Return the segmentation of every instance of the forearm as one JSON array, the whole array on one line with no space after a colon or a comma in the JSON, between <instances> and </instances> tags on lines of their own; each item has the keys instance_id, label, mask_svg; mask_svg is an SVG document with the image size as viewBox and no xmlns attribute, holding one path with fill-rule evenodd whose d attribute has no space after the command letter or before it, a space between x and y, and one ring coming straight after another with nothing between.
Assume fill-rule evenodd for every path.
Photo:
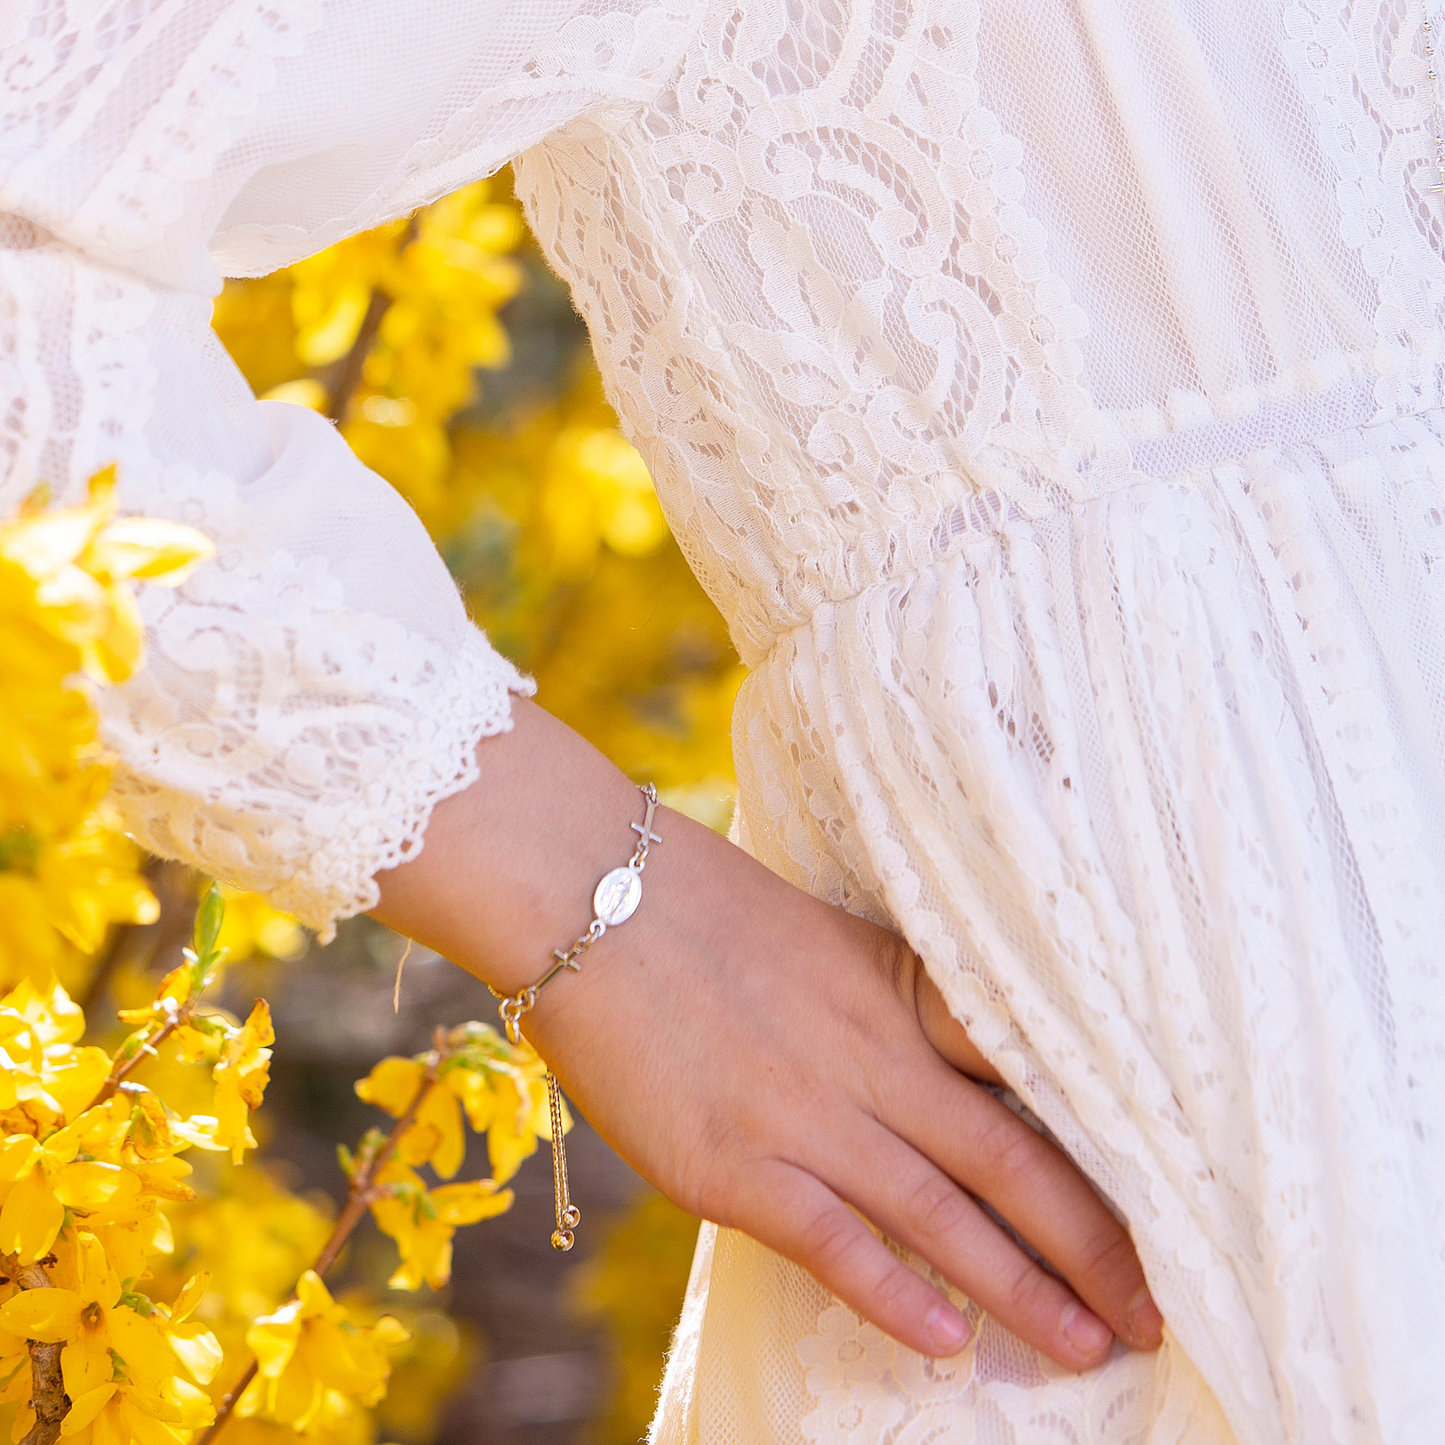
<instances>
[{"instance_id":1,"label":"forearm","mask_svg":"<svg viewBox=\"0 0 1445 1445\"><path fill-rule=\"evenodd\" d=\"M537 980L592 920L592 896L600 877L629 858L646 805L636 785L578 734L537 705L517 698L512 731L487 738L478 746L479 780L436 807L420 857L378 877L382 897L373 917L439 952L502 993L512 994ZM633 1047L671 1052L686 1068L708 1069L707 1050L681 1023L696 1013L698 994L714 987L730 988L761 1016L773 1011L793 961L807 956L912 958L898 939L799 890L712 830L673 811L658 809L640 908L586 953L580 970L555 977L522 1022L523 1030L586 1112L608 1064L596 1034L615 1026L616 1013L642 1010L665 1021ZM770 969L746 968L744 959L766 960Z\"/></svg>"},{"instance_id":2,"label":"forearm","mask_svg":"<svg viewBox=\"0 0 1445 1445\"><path fill-rule=\"evenodd\" d=\"M474 785L437 805L427 830L424 850L418 859L377 876L382 898L372 916L441 953L499 990L512 993L541 975L554 948L566 945L590 920L590 894L601 874L627 860L636 837L627 825L641 818L643 803L634 784L589 743L537 705L516 698L511 731L483 740L476 753L481 775Z\"/></svg>"}]
</instances>

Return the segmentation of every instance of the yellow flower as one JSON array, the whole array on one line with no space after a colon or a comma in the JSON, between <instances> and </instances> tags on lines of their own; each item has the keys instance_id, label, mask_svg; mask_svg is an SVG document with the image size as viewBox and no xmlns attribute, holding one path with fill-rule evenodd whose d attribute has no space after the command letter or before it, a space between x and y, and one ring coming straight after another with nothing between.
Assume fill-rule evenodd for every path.
<instances>
[{"instance_id":1,"label":"yellow flower","mask_svg":"<svg viewBox=\"0 0 1445 1445\"><path fill-rule=\"evenodd\" d=\"M10 1113L10 1132L47 1133L92 1100L110 1069L109 1057L99 1049L73 1047L85 1027L83 1017L58 983L41 992L26 979L0 1001L0 1115Z\"/></svg>"},{"instance_id":2,"label":"yellow flower","mask_svg":"<svg viewBox=\"0 0 1445 1445\"><path fill-rule=\"evenodd\" d=\"M257 1000L245 1023L224 1045L221 1059L214 1068L215 1090L216 1142L230 1148L233 1161L240 1163L246 1149L256 1147L256 1141L249 1128L249 1113L260 1106L269 1076L270 1044L275 1041L268 1006L264 1000Z\"/></svg>"},{"instance_id":3,"label":"yellow flower","mask_svg":"<svg viewBox=\"0 0 1445 1445\"><path fill-rule=\"evenodd\" d=\"M201 1312L213 1323L223 1321L230 1332L228 1342L240 1348L245 1327L258 1315L273 1311L289 1298L298 1275L315 1259L331 1230L332 1219L310 1200L289 1193L261 1166L235 1167L226 1163L220 1171L221 1193L168 1210L176 1231L177 1257L186 1259L188 1267L204 1269L211 1274L210 1293ZM162 1266L157 1268L171 1288L178 1286L180 1276Z\"/></svg>"},{"instance_id":4,"label":"yellow flower","mask_svg":"<svg viewBox=\"0 0 1445 1445\"><path fill-rule=\"evenodd\" d=\"M13 1254L21 1264L33 1264L50 1253L68 1213L105 1222L131 1219L144 1182L133 1169L98 1158L79 1159L81 1132L72 1127L52 1134L43 1144L30 1135L7 1136L0 1154L0 1252Z\"/></svg>"},{"instance_id":5,"label":"yellow flower","mask_svg":"<svg viewBox=\"0 0 1445 1445\"><path fill-rule=\"evenodd\" d=\"M28 1341L25 1337L0 1328L0 1404L19 1402L23 1405L28 1403L32 1390L32 1382Z\"/></svg>"},{"instance_id":6,"label":"yellow flower","mask_svg":"<svg viewBox=\"0 0 1445 1445\"><path fill-rule=\"evenodd\" d=\"M600 542L625 557L645 557L657 551L668 538L667 527L645 461L615 427L576 425L565 428L555 440L542 492L542 510L552 532L560 566L575 570L591 563Z\"/></svg>"},{"instance_id":7,"label":"yellow flower","mask_svg":"<svg viewBox=\"0 0 1445 1445\"><path fill-rule=\"evenodd\" d=\"M355 1085L358 1096L398 1118L406 1113L416 1099L419 1090L425 1089L412 1121L399 1140L396 1154L406 1165L417 1166L430 1162L439 1176L450 1179L460 1167L466 1153L461 1111L456 1096L439 1083L426 1084L426 1070L423 1062L393 1057L378 1062L369 1076Z\"/></svg>"},{"instance_id":8,"label":"yellow flower","mask_svg":"<svg viewBox=\"0 0 1445 1445\"><path fill-rule=\"evenodd\" d=\"M7 1136L0 1165L0 1193L5 1197L0 1212L0 1252L14 1255L20 1264L32 1264L48 1254L64 1222L64 1206L57 1197L49 1176L51 1170L38 1167L44 1152L32 1135Z\"/></svg>"},{"instance_id":9,"label":"yellow flower","mask_svg":"<svg viewBox=\"0 0 1445 1445\"><path fill-rule=\"evenodd\" d=\"M169 1192L143 1170L132 1144L165 1117L143 1091L132 1090L91 1109L83 1109L107 1077L109 1060L100 1050L78 1049L64 1042L41 1043L46 1038L61 1039L82 1021L57 986L46 1000L24 983L0 1005L4 1090L0 1105L15 1104L6 1117L34 1132L12 1132L0 1140L0 1252L13 1253L22 1264L34 1263L48 1254L68 1214L100 1224L138 1225L143 1213L154 1211L141 1200ZM167 1157L190 1142L168 1136L164 1142L151 1144L155 1170L173 1177L187 1167ZM65 1116L83 1110L68 1124Z\"/></svg>"},{"instance_id":10,"label":"yellow flower","mask_svg":"<svg viewBox=\"0 0 1445 1445\"><path fill-rule=\"evenodd\" d=\"M207 1294L210 1283L210 1274L203 1272L190 1278L177 1296L161 1328L173 1352L200 1386L210 1385L223 1360L223 1353L215 1334L200 1322L191 1319L191 1315Z\"/></svg>"},{"instance_id":11,"label":"yellow flower","mask_svg":"<svg viewBox=\"0 0 1445 1445\"><path fill-rule=\"evenodd\" d=\"M141 1296L125 1296L100 1239L85 1230L61 1243L53 1269L55 1287L21 1292L0 1306L0 1329L43 1343L62 1343L61 1368L65 1390L73 1405L60 1430L65 1438L124 1445L133 1440L175 1445L186 1438L184 1432L208 1424L214 1415L209 1399L198 1386L208 1384L221 1360L220 1346L210 1332L186 1319L205 1287L202 1280L187 1285L170 1315ZM191 1375L189 1381L177 1372L177 1362Z\"/></svg>"},{"instance_id":12,"label":"yellow flower","mask_svg":"<svg viewBox=\"0 0 1445 1445\"><path fill-rule=\"evenodd\" d=\"M174 586L213 550L199 532L167 522L115 517L113 469L92 479L90 501L76 508L31 511L0 526L0 979L49 979L55 970L76 974L80 954L95 952L112 923L154 921L158 905L138 871L138 850L120 835L102 805L110 771L98 749L95 710L74 676L81 672L104 684L128 677L139 659L144 631L132 584L138 580Z\"/></svg>"},{"instance_id":13,"label":"yellow flower","mask_svg":"<svg viewBox=\"0 0 1445 1445\"><path fill-rule=\"evenodd\" d=\"M412 1168L429 1162L442 1179L451 1178L463 1162L465 1147L461 1110L477 1133L486 1133L493 1178L504 1184L536 1149L538 1139L550 1138L550 1120L543 1064L530 1049L509 1046L478 1024L465 1026L473 1032L465 1049L444 1067L441 1079L428 1088L417 1108L415 1118L399 1142L395 1155ZM393 1057L382 1060L355 1088L359 1096L398 1118L406 1113L425 1084L426 1066L424 1060Z\"/></svg>"},{"instance_id":14,"label":"yellow flower","mask_svg":"<svg viewBox=\"0 0 1445 1445\"><path fill-rule=\"evenodd\" d=\"M415 1167L428 1162L442 1179L451 1179L464 1161L465 1145L461 1108L455 1095L441 1084L433 1084L423 1097L412 1123L398 1142L397 1155L404 1162Z\"/></svg>"},{"instance_id":15,"label":"yellow flower","mask_svg":"<svg viewBox=\"0 0 1445 1445\"><path fill-rule=\"evenodd\" d=\"M315 1272L307 1271L298 1283L296 1298L274 1313L258 1318L247 1332L246 1340L258 1363L258 1376L238 1403L237 1412L243 1418L262 1414L303 1434L311 1433L333 1392L371 1406L383 1396L390 1369L386 1346L406 1341L408 1333L394 1317L383 1316L370 1328L352 1322L345 1307L334 1300Z\"/></svg>"},{"instance_id":16,"label":"yellow flower","mask_svg":"<svg viewBox=\"0 0 1445 1445\"><path fill-rule=\"evenodd\" d=\"M378 1107L395 1117L400 1117L411 1106L424 1082L426 1069L422 1061L392 1056L384 1059L375 1065L367 1077L355 1084L355 1091L361 1099Z\"/></svg>"},{"instance_id":17,"label":"yellow flower","mask_svg":"<svg viewBox=\"0 0 1445 1445\"><path fill-rule=\"evenodd\" d=\"M489 1079L492 1102L487 1127L487 1143L493 1178L503 1183L514 1176L524 1160L536 1151L538 1139L550 1139L550 1116L545 1085L540 1077L530 1078L519 1074L496 1072Z\"/></svg>"},{"instance_id":18,"label":"yellow flower","mask_svg":"<svg viewBox=\"0 0 1445 1445\"><path fill-rule=\"evenodd\" d=\"M72 1401L72 1406L61 1426L60 1437L77 1445L186 1445L195 1430L206 1427L214 1418L214 1409L207 1395L178 1376L172 1376L166 1395L156 1397L156 1409L165 1411L164 1415L151 1412L134 1391L117 1382L103 1385Z\"/></svg>"},{"instance_id":19,"label":"yellow flower","mask_svg":"<svg viewBox=\"0 0 1445 1445\"><path fill-rule=\"evenodd\" d=\"M81 507L36 513L11 522L0 530L0 567L16 568L35 582L36 622L50 637L77 650L81 667L100 681L118 681L129 675L139 658L144 629L129 581L142 580L177 586L199 563L215 554L212 544L195 530L169 522L140 518L114 518L115 468L108 468L92 479L90 501Z\"/></svg>"},{"instance_id":20,"label":"yellow flower","mask_svg":"<svg viewBox=\"0 0 1445 1445\"><path fill-rule=\"evenodd\" d=\"M376 1435L380 1440L435 1441L444 1405L471 1373L477 1354L475 1335L467 1322L456 1322L436 1308L402 1306L395 1312L412 1335L410 1340L392 1351L392 1372L386 1396L376 1410Z\"/></svg>"},{"instance_id":21,"label":"yellow flower","mask_svg":"<svg viewBox=\"0 0 1445 1445\"><path fill-rule=\"evenodd\" d=\"M149 1255L168 1247L169 1229L156 1202L194 1197L185 1180L191 1166L176 1155L192 1147L215 1148L216 1121L208 1117L173 1117L152 1091L126 1080L104 1103L93 1105L112 1068L108 1054L75 1044L84 1027L83 1015L57 984L43 994L25 981L0 1000L0 1118L7 1132L0 1136L0 1250L29 1265L67 1247L69 1219L102 1244L121 1278L141 1278Z\"/></svg>"},{"instance_id":22,"label":"yellow flower","mask_svg":"<svg viewBox=\"0 0 1445 1445\"><path fill-rule=\"evenodd\" d=\"M388 1186L392 1192L372 1205L372 1214L380 1230L396 1241L401 1261L388 1283L391 1288L415 1290L425 1283L436 1289L442 1288L451 1276L452 1240L456 1228L504 1213L514 1201L511 1190L500 1190L495 1180L489 1179L444 1185L429 1191L416 1173L400 1160L392 1160L379 1172L378 1183Z\"/></svg>"}]
</instances>

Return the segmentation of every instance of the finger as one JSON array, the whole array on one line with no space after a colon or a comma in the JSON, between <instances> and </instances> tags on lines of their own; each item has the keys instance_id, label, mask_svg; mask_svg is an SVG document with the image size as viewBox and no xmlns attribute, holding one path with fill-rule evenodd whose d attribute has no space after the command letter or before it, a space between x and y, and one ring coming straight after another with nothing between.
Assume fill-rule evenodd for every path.
<instances>
[{"instance_id":1,"label":"finger","mask_svg":"<svg viewBox=\"0 0 1445 1445\"><path fill-rule=\"evenodd\" d=\"M824 1172L822 1178L897 1241L918 1254L1014 1334L1070 1370L1088 1369L1105 1359L1113 1343L1113 1330L1082 1304L1068 1286L1031 1259L958 1184L913 1147L871 1119L850 1133L847 1158L838 1160L844 1178Z\"/></svg>"},{"instance_id":2,"label":"finger","mask_svg":"<svg viewBox=\"0 0 1445 1445\"><path fill-rule=\"evenodd\" d=\"M907 1115L907 1124L897 1132L949 1175L988 1203L1065 1277L1079 1297L1124 1341L1137 1349L1155 1349L1162 1340L1162 1319L1149 1294L1144 1273L1128 1234L1067 1155L986 1091L940 1069L936 1086L896 1103Z\"/></svg>"},{"instance_id":3,"label":"finger","mask_svg":"<svg viewBox=\"0 0 1445 1445\"><path fill-rule=\"evenodd\" d=\"M736 1213L731 1222L777 1252L798 1263L849 1307L900 1343L923 1354L938 1357L955 1356L967 1343L972 1330L960 1312L915 1271L902 1262L832 1190L800 1168L776 1160L754 1166L735 1199Z\"/></svg>"}]
</instances>

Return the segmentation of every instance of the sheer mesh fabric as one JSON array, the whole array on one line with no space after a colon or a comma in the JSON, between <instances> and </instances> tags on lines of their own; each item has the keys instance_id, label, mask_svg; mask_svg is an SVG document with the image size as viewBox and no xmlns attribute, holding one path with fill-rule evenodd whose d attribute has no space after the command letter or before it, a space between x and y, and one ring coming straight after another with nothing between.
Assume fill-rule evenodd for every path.
<instances>
[{"instance_id":1,"label":"sheer mesh fabric","mask_svg":"<svg viewBox=\"0 0 1445 1445\"><path fill-rule=\"evenodd\" d=\"M120 456L135 504L195 519L223 539L219 565L155 612L149 670L106 704L135 828L161 846L335 914L365 901L370 872L414 847L432 798L464 780L471 741L504 722L512 675L471 629L419 530L314 419L253 405L203 329L218 271L258 273L481 173L512 155L533 227L588 319L613 401L651 465L671 522L752 669L735 717L742 842L804 888L900 928L1010 1086L1127 1217L1170 1329L1165 1349L1066 1377L987 1319L964 1357L935 1366L883 1340L797 1269L735 1233L705 1231L653 1438L662 1443L861 1445L1426 1445L1439 1437L1445 1281L1445 1000L1438 943L1445 933L1445 378L1441 198L1428 193L1437 124L1414 0L518 0L514 3L30 3L0 18L7 62L0 142L6 501L44 473L73 488L100 461ZM415 543L411 558L364 544L372 528Z\"/></svg>"}]
</instances>

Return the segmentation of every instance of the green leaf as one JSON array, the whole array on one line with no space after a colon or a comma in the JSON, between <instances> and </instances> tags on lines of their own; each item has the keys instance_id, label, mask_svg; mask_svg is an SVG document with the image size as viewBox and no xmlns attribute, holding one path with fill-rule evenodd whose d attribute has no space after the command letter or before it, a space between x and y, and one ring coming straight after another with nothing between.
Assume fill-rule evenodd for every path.
<instances>
[{"instance_id":1,"label":"green leaf","mask_svg":"<svg viewBox=\"0 0 1445 1445\"><path fill-rule=\"evenodd\" d=\"M196 956L196 966L199 970L208 968L215 962L216 946L225 913L225 903L219 888L213 883L201 901L196 914L193 936L193 946Z\"/></svg>"}]
</instances>

